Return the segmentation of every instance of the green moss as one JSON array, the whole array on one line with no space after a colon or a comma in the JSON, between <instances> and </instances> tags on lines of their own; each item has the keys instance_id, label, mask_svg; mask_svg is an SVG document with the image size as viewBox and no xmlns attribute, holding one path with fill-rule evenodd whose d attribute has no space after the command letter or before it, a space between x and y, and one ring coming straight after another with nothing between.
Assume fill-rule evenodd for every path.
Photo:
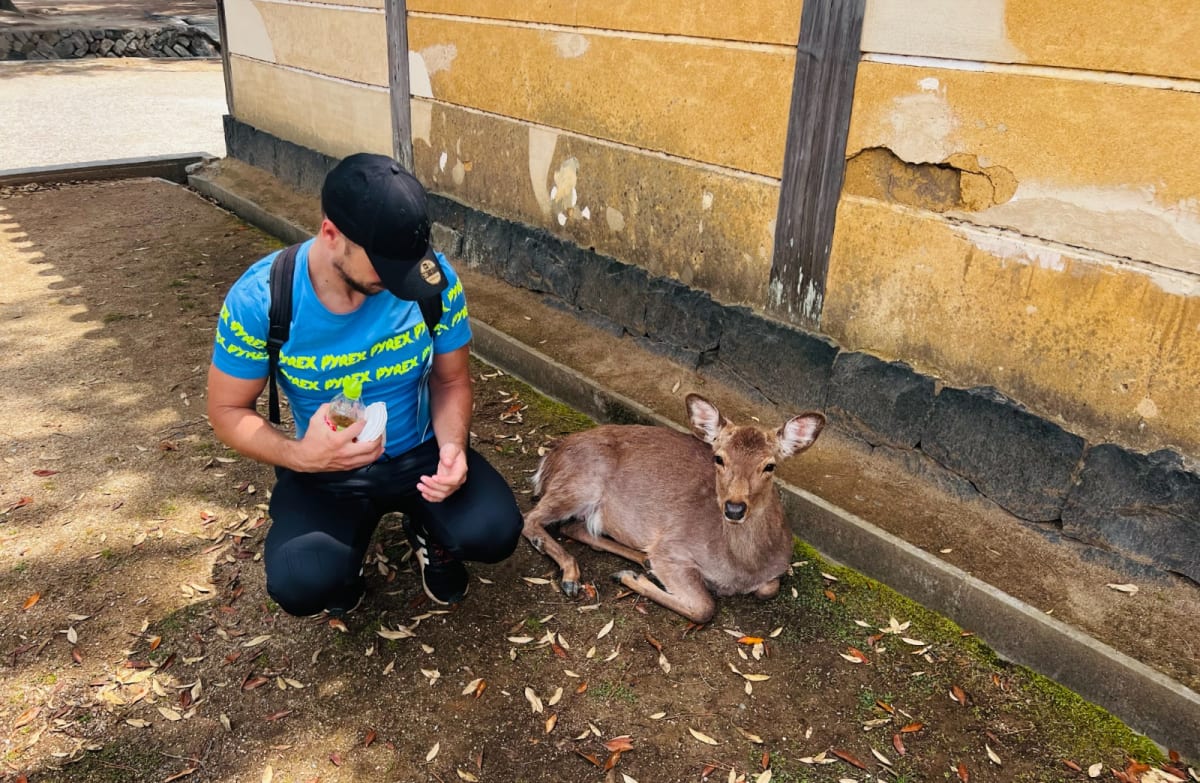
<instances>
[{"instance_id":1,"label":"green moss","mask_svg":"<svg viewBox=\"0 0 1200 783\"><path fill-rule=\"evenodd\" d=\"M1111 763L1119 766L1120 755L1126 755L1151 764L1159 764L1165 762L1165 757L1153 741L1134 732L1120 720L1104 709L1087 701L1072 691L1046 677L1020 667L1016 686L1031 697L1021 706L1029 713L1029 718L1043 732L1047 742L1065 757L1090 757L1098 750L1122 751Z\"/></svg>"},{"instance_id":2,"label":"green moss","mask_svg":"<svg viewBox=\"0 0 1200 783\"><path fill-rule=\"evenodd\" d=\"M1064 757L1090 757L1098 751L1117 752L1116 764L1122 754L1150 763L1162 763L1162 753L1151 740L1135 733L1119 719L1059 684L1024 667L1006 663L986 644L973 635L965 635L958 625L883 585L848 568L827 564L813 548L797 539L794 548L796 558L807 563L795 569L795 584L800 592L799 603L823 624L843 623L857 618L880 626L886 625L891 617L911 622L911 633L932 644L965 657L981 669L1003 670L1013 683L1015 697L1004 704L1006 709L1036 725L1056 752ZM827 601L821 587L813 584L814 578L824 586L822 571L838 578L831 589L838 598L837 602ZM925 692L938 687L935 677L913 679L910 687ZM821 603L843 607L841 612L827 608ZM824 632L835 635L837 628L824 627Z\"/></svg>"},{"instance_id":3,"label":"green moss","mask_svg":"<svg viewBox=\"0 0 1200 783\"><path fill-rule=\"evenodd\" d=\"M638 696L626 684L605 680L589 687L587 694L593 698L601 699L607 701L620 701L631 705L636 703Z\"/></svg>"}]
</instances>

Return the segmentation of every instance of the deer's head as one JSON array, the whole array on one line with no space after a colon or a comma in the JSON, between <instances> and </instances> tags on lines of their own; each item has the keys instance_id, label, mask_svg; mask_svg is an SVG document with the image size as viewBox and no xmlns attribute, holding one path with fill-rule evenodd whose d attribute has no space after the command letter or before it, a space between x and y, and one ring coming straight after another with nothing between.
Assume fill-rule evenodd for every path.
<instances>
[{"instance_id":1,"label":"deer's head","mask_svg":"<svg viewBox=\"0 0 1200 783\"><path fill-rule=\"evenodd\" d=\"M697 394L691 394L685 399L693 434L712 446L717 501L727 522L740 525L761 500L765 492L773 491L774 470L779 462L802 452L812 445L825 425L825 416L816 412L809 412L791 418L775 431L749 426L735 425L728 421L712 403Z\"/></svg>"}]
</instances>

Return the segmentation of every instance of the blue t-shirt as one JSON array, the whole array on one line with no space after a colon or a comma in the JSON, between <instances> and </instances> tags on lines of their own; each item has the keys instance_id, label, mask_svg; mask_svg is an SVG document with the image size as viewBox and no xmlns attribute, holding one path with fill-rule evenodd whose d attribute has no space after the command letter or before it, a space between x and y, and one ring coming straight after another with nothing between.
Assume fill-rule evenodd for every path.
<instances>
[{"instance_id":1,"label":"blue t-shirt","mask_svg":"<svg viewBox=\"0 0 1200 783\"><path fill-rule=\"evenodd\" d=\"M290 334L280 353L280 385L292 409L299 439L303 437L312 415L320 405L332 399L350 378L361 378L363 404L384 401L388 410L386 454L395 457L432 437L428 395L428 379L434 353L449 353L469 343L471 336L466 301L458 276L439 252L438 259L449 282L442 294L443 312L431 341L418 303L400 300L386 291L369 297L352 313L333 314L319 301L309 277L309 239L297 252L293 285L293 313ZM265 378L269 372L266 342L269 328L270 268L277 252L253 264L232 287L225 300L217 326L213 358L216 368L234 377L251 380Z\"/></svg>"}]
</instances>

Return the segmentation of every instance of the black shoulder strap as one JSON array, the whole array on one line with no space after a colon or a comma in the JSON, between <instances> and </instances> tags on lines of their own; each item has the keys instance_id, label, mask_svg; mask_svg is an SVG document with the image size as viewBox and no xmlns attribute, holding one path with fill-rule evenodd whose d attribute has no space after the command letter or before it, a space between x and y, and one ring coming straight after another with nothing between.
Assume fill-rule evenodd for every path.
<instances>
[{"instance_id":1,"label":"black shoulder strap","mask_svg":"<svg viewBox=\"0 0 1200 783\"><path fill-rule=\"evenodd\" d=\"M300 245L296 244L285 249L278 254L272 264L270 274L270 290L271 296L267 345L269 364L269 390L268 394L269 420L275 424L280 424L280 411L277 386L277 376L280 350L289 337L292 312L292 299L295 259ZM443 302L440 293L417 301L431 339L443 314Z\"/></svg>"},{"instance_id":2,"label":"black shoulder strap","mask_svg":"<svg viewBox=\"0 0 1200 783\"><path fill-rule=\"evenodd\" d=\"M425 298L418 301L419 306L431 340L434 335L436 325L440 322L443 312L443 305L440 293Z\"/></svg>"},{"instance_id":3,"label":"black shoulder strap","mask_svg":"<svg viewBox=\"0 0 1200 783\"><path fill-rule=\"evenodd\" d=\"M431 340L433 339L436 325L440 322L443 314L443 301L440 293L425 298L418 301L419 306ZM445 274L444 269L441 273Z\"/></svg>"},{"instance_id":4,"label":"black shoulder strap","mask_svg":"<svg viewBox=\"0 0 1200 783\"><path fill-rule=\"evenodd\" d=\"M273 261L270 272L270 290L269 329L267 341L267 347L269 362L269 420L274 424L280 424L280 411L276 378L279 365L280 350L289 337L292 312L292 299L295 259L300 245L296 244L282 250Z\"/></svg>"}]
</instances>

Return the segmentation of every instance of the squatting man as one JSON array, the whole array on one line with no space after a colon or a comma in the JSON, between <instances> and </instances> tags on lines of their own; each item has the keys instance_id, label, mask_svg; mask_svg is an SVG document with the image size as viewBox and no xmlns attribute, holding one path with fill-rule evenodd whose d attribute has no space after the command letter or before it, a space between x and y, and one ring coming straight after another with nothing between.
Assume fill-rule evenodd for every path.
<instances>
[{"instance_id":1,"label":"squatting man","mask_svg":"<svg viewBox=\"0 0 1200 783\"><path fill-rule=\"evenodd\" d=\"M268 381L268 350L271 254L252 265L230 289L220 315L208 381L208 414L217 437L242 455L275 466L277 481L270 502L271 523L264 550L268 594L289 614L345 613L360 603L366 589L361 565L374 531L384 513L402 511L426 594L439 605L457 603L467 592L468 574L462 561L499 562L514 551L522 526L521 514L506 480L468 444L473 395L468 360L471 332L461 283L445 257L431 248L426 194L419 181L388 156L359 153L345 158L327 175L320 194L323 216L317 235L299 246L295 255L290 336L280 349L278 382L289 402L296 424L296 437L276 429L256 411L256 401ZM364 420L337 431L328 421L329 402L350 380L362 381L362 401L386 404L386 429L381 438L363 439ZM441 298L442 317L430 334L417 301L436 295Z\"/></svg>"}]
</instances>

